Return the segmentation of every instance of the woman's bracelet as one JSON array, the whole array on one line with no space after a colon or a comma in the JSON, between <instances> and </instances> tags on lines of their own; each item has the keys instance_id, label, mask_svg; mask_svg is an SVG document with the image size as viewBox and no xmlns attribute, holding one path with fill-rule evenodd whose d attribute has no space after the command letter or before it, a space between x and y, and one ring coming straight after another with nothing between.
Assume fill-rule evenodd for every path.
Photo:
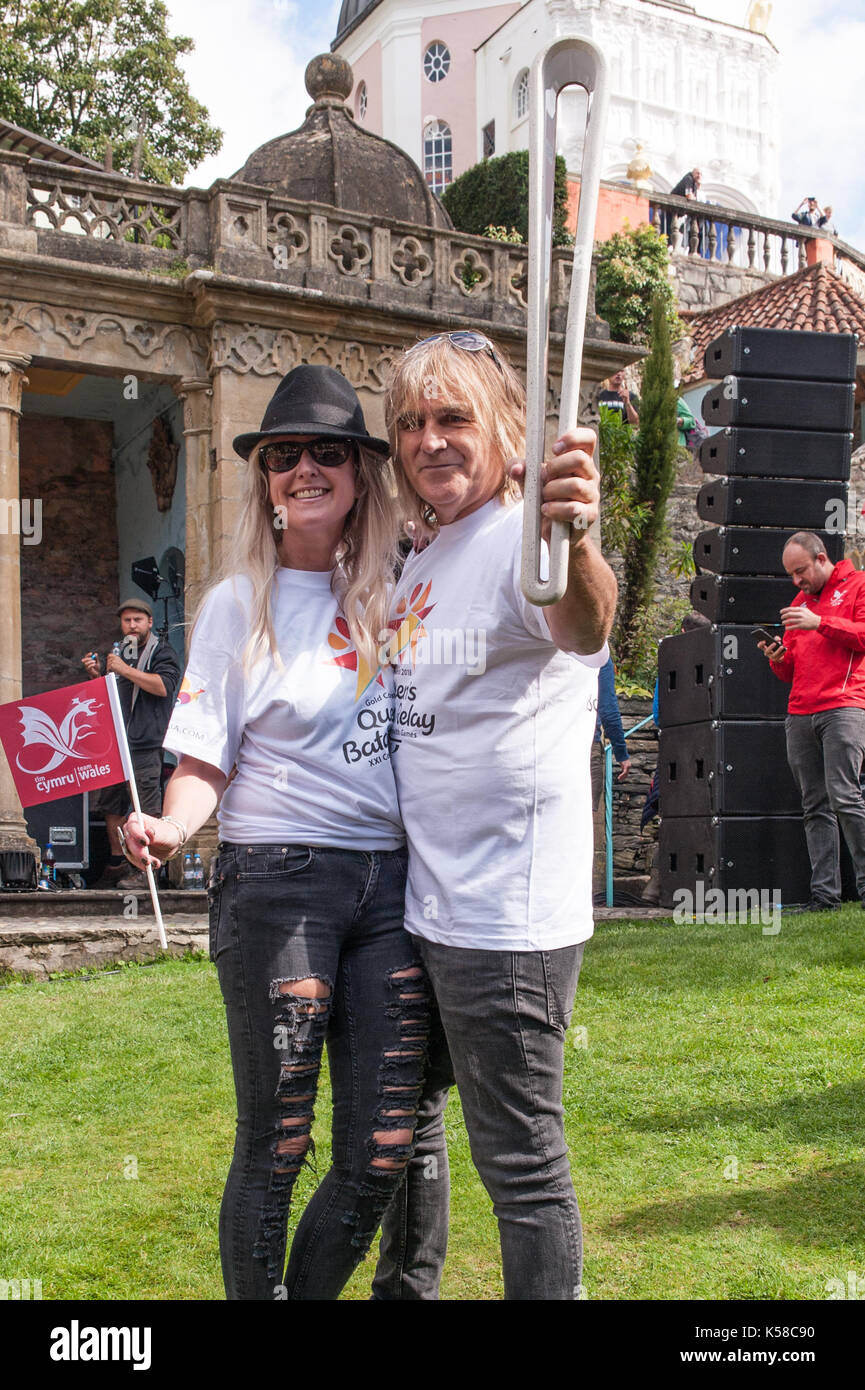
<instances>
[{"instance_id":1,"label":"woman's bracelet","mask_svg":"<svg viewBox=\"0 0 865 1390\"><path fill-rule=\"evenodd\" d=\"M177 848L168 855L165 862L175 857L180 851L188 839L188 833L186 825L176 818L170 815L162 815L160 819L171 824L177 828L181 837Z\"/></svg>"}]
</instances>

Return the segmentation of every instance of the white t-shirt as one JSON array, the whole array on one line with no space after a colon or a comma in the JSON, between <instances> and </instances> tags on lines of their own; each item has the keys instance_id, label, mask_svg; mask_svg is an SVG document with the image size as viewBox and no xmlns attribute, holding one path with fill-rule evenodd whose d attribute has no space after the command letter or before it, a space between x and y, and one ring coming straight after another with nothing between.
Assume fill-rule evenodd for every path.
<instances>
[{"instance_id":1,"label":"white t-shirt","mask_svg":"<svg viewBox=\"0 0 865 1390\"><path fill-rule=\"evenodd\" d=\"M392 740L393 764L409 849L406 927L414 934L448 945L500 950L548 950L581 942L592 935L592 868L593 834L589 762L596 717L598 669L608 658L607 648L588 658L561 653L553 643L542 610L527 603L520 589L522 505L505 506L496 498L467 517L444 527L428 548L407 561L393 600L391 655L395 667L396 721Z\"/></svg>"},{"instance_id":2,"label":"white t-shirt","mask_svg":"<svg viewBox=\"0 0 865 1390\"><path fill-rule=\"evenodd\" d=\"M235 763L238 771L223 795L218 815L220 840L238 843L304 844L363 850L391 850L404 844L389 751L393 712L392 672L369 673L355 649L331 586L331 573L299 571L281 567L276 574L273 607L274 631L284 667L278 668L268 654L244 674L241 656L249 635L251 583L244 575L225 580L212 590L193 633L188 664L163 745L172 752L192 756L229 773Z\"/></svg>"}]
</instances>

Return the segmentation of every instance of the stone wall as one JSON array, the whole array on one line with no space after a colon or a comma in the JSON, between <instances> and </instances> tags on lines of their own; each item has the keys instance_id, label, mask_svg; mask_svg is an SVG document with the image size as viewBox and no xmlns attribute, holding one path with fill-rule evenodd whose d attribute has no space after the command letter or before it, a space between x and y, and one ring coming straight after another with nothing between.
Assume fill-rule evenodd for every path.
<instances>
[{"instance_id":1,"label":"stone wall","mask_svg":"<svg viewBox=\"0 0 865 1390\"><path fill-rule=\"evenodd\" d=\"M731 300L750 293L776 281L778 275L757 270L727 265L717 260L709 260L695 255L672 257L671 264L674 270L679 312L695 314L719 307Z\"/></svg>"},{"instance_id":2,"label":"stone wall","mask_svg":"<svg viewBox=\"0 0 865 1390\"><path fill-rule=\"evenodd\" d=\"M653 722L626 740L633 764L624 782L617 782L617 764L613 760L613 871L615 880L648 876L651 865L651 857L654 841L650 826L644 835L640 835L640 819L651 779L657 763L657 731ZM652 713L651 699L619 697L619 705L625 733ZM596 836L595 885L603 884L604 843L602 836Z\"/></svg>"},{"instance_id":3,"label":"stone wall","mask_svg":"<svg viewBox=\"0 0 865 1390\"><path fill-rule=\"evenodd\" d=\"M22 657L24 696L86 680L80 660L85 651L97 648L104 653L117 638L118 570L115 483L112 460L113 426L107 421L24 415L20 422L21 497L41 501L42 543L21 545Z\"/></svg>"}]
</instances>

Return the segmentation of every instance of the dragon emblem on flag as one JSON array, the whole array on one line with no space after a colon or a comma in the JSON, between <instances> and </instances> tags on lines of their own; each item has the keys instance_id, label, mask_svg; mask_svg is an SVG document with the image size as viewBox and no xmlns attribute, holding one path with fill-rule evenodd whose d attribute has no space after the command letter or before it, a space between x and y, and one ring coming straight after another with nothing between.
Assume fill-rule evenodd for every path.
<instances>
[{"instance_id":1,"label":"dragon emblem on flag","mask_svg":"<svg viewBox=\"0 0 865 1390\"><path fill-rule=\"evenodd\" d=\"M34 707L22 706L19 711L23 730L22 752L27 746L40 746L51 750L47 761L40 768L27 768L21 761L21 752L17 756L16 760L20 769L32 775L40 775L55 769L68 758L87 760L101 755L92 749L85 751L79 749L78 745L93 733L93 726L86 721L93 717L98 706L97 699L76 697L58 727L52 717L44 711Z\"/></svg>"}]
</instances>

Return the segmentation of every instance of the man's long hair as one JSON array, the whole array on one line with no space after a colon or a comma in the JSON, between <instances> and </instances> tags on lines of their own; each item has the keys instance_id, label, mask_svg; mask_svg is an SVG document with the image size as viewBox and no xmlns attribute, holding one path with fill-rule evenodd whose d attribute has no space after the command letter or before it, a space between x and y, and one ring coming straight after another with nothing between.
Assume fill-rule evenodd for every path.
<instances>
[{"instance_id":1,"label":"man's long hair","mask_svg":"<svg viewBox=\"0 0 865 1390\"><path fill-rule=\"evenodd\" d=\"M411 523L415 536L434 533L439 525L433 508L420 497L406 477L398 458L398 431L442 402L463 407L492 441L501 462L502 478L500 494L503 503L519 500L522 490L507 474L507 465L512 459L525 457L525 392L519 379L497 346L495 362L487 351L469 351L452 344L446 334L408 349L397 362L385 400L385 420L396 471L398 505L404 522Z\"/></svg>"},{"instance_id":2,"label":"man's long hair","mask_svg":"<svg viewBox=\"0 0 865 1390\"><path fill-rule=\"evenodd\" d=\"M332 586L346 619L353 642L373 670L376 666L380 635L387 627L389 594L395 571L399 526L393 498L394 487L391 466L381 455L361 444L356 444L356 477L359 495L345 520L342 538L334 557L336 566ZM245 669L269 653L277 665L281 664L273 624L273 582L280 567L279 540L282 533L275 524L275 511L269 495L268 477L259 463L259 445L252 449L242 475L243 493L232 541L216 582L241 574L247 577L252 586L249 637L242 656Z\"/></svg>"}]
</instances>

